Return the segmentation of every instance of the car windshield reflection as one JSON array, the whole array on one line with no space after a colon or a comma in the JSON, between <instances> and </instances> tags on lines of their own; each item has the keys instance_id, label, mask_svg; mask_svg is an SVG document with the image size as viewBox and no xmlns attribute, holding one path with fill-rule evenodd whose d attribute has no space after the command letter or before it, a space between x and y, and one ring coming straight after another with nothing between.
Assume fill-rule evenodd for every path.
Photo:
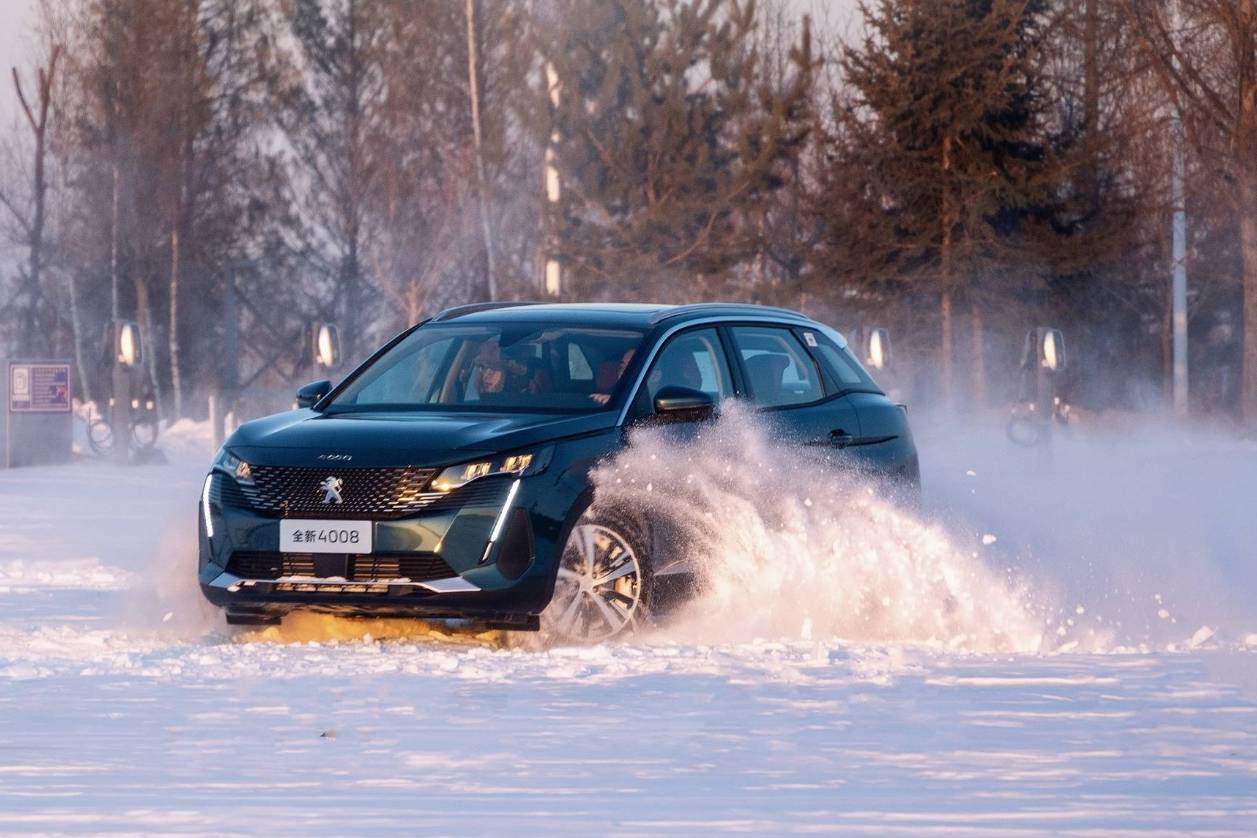
<instances>
[{"instance_id":1,"label":"car windshield reflection","mask_svg":"<svg viewBox=\"0 0 1257 838\"><path fill-rule=\"evenodd\" d=\"M414 331L354 379L331 402L328 413L400 410L467 411L548 413L553 412L587 412L605 409L616 399L623 384L624 373L640 348L643 332L635 330L570 327L522 323L462 325L430 325Z\"/></svg>"}]
</instances>

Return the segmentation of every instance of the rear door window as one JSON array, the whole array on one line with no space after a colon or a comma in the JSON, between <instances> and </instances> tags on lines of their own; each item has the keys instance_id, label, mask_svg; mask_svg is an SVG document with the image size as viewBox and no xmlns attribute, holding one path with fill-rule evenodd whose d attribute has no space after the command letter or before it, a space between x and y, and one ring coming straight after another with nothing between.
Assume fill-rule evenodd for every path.
<instances>
[{"instance_id":1,"label":"rear door window","mask_svg":"<svg viewBox=\"0 0 1257 838\"><path fill-rule=\"evenodd\" d=\"M787 327L733 326L730 331L741 362L752 402L761 407L782 407L816 402L825 396L816 365L794 334Z\"/></svg>"}]
</instances>

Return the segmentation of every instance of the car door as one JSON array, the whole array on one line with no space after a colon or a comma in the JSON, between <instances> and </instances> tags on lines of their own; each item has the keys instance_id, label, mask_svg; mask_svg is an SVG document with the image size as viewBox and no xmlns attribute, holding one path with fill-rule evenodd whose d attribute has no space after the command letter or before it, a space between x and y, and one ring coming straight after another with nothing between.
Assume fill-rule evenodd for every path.
<instances>
[{"instance_id":1,"label":"car door","mask_svg":"<svg viewBox=\"0 0 1257 838\"><path fill-rule=\"evenodd\" d=\"M861 437L860 417L849 397L826 387L820 368L794 330L786 325L737 324L728 326L727 331L746 391L745 395L786 438L798 444L817 446L838 454Z\"/></svg>"},{"instance_id":2,"label":"car door","mask_svg":"<svg viewBox=\"0 0 1257 838\"><path fill-rule=\"evenodd\" d=\"M654 398L664 387L675 386L701 391L713 397L717 403L736 394L731 367L718 331L713 327L698 327L679 332L668 339L653 360L633 400L629 413L630 427L654 415ZM682 543L681 533L666 516L657 516L651 519L649 536L656 577L687 578L694 572L688 554L675 548ZM657 427L652 430L681 443L692 441L702 425L692 422L678 422Z\"/></svg>"},{"instance_id":3,"label":"car door","mask_svg":"<svg viewBox=\"0 0 1257 838\"><path fill-rule=\"evenodd\" d=\"M916 455L904 407L896 404L886 396L841 340L841 336L828 330L798 329L798 333L821 367L830 386L846 394L846 399L857 411L861 431L860 436L849 443L848 449L870 471L893 476L914 478L917 470Z\"/></svg>"}]
</instances>

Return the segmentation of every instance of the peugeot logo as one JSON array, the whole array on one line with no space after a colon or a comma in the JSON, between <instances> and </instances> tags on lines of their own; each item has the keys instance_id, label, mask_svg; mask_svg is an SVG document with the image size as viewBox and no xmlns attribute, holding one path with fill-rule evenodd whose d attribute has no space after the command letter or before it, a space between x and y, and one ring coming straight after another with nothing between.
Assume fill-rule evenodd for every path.
<instances>
[{"instance_id":1,"label":"peugeot logo","mask_svg":"<svg viewBox=\"0 0 1257 838\"><path fill-rule=\"evenodd\" d=\"M343 500L341 495L341 491L343 487L343 479L333 476L327 476L319 486L319 490L325 492L321 503L326 504L332 503L337 504L342 504Z\"/></svg>"}]
</instances>

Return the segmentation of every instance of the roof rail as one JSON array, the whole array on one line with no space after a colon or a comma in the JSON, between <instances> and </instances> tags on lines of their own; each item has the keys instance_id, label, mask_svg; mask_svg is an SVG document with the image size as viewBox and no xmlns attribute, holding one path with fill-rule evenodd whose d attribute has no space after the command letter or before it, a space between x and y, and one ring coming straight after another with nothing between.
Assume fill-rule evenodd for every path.
<instances>
[{"instance_id":1,"label":"roof rail","mask_svg":"<svg viewBox=\"0 0 1257 838\"><path fill-rule=\"evenodd\" d=\"M494 301L461 305L442 310L432 318L432 322L442 322L466 315L498 309L534 305L539 305L534 301Z\"/></svg>"},{"instance_id":2,"label":"roof rail","mask_svg":"<svg viewBox=\"0 0 1257 838\"><path fill-rule=\"evenodd\" d=\"M676 306L659 312L652 317L652 323L657 323L664 320L697 312L710 311L734 312L750 314L761 313L771 313L777 315L809 319L806 315L798 311L784 308L745 303L715 303L700 303Z\"/></svg>"}]
</instances>

